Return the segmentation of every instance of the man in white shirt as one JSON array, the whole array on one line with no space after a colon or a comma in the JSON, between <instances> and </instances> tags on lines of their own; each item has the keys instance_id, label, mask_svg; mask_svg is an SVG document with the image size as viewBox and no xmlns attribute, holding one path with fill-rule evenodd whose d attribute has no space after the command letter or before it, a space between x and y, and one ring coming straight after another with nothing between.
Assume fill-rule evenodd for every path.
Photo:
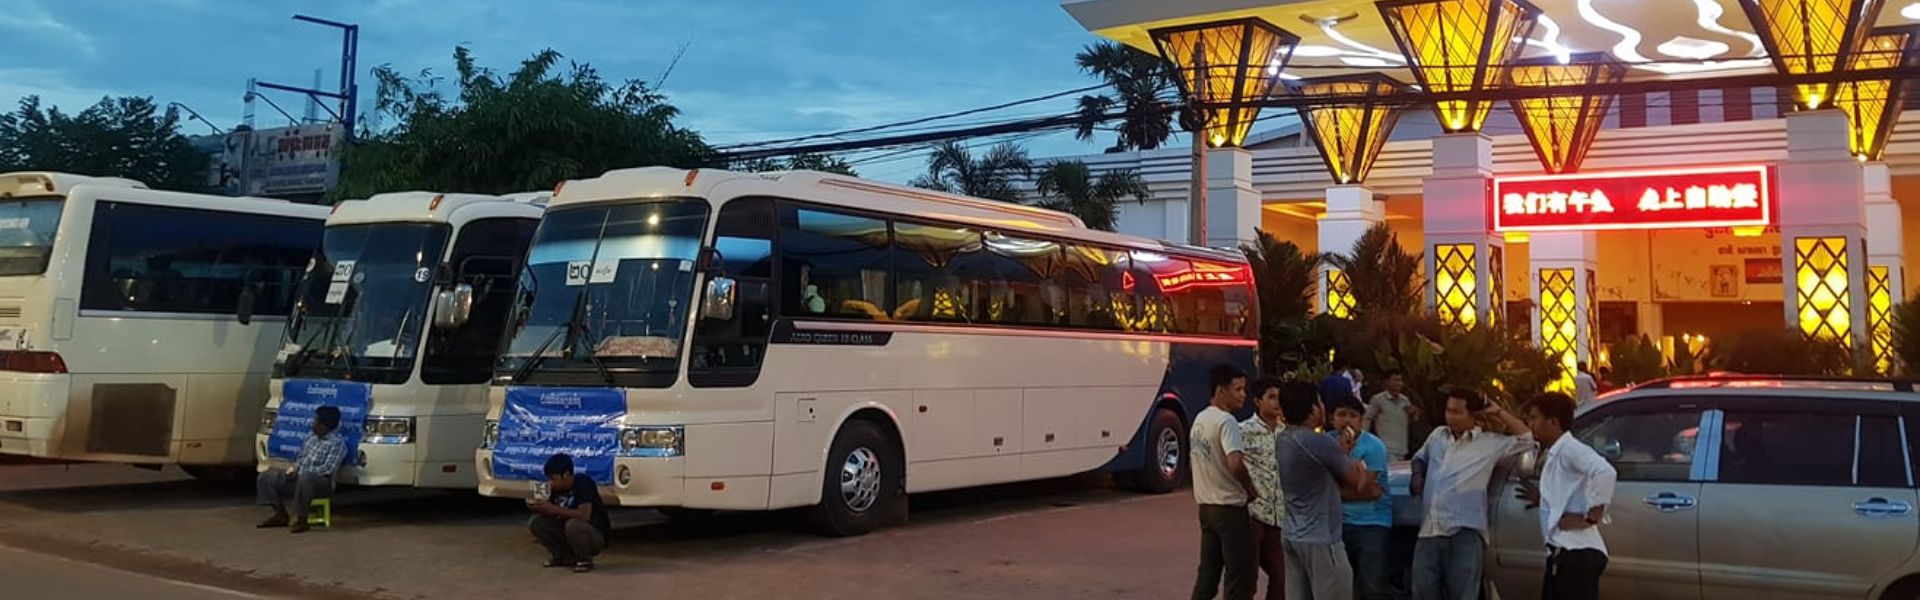
<instances>
[{"instance_id":1,"label":"man in white shirt","mask_svg":"<svg viewBox=\"0 0 1920 600\"><path fill-rule=\"evenodd\" d=\"M1613 496L1616 480L1615 468L1592 449L1570 434L1576 401L1564 394L1548 393L1536 397L1528 406L1528 424L1534 436L1546 449L1539 485L1524 482L1519 496L1538 509L1543 537L1549 549L1541 597L1557 600L1598 600L1599 580L1606 568L1609 556L1598 526L1607 522L1606 508Z\"/></svg>"},{"instance_id":2,"label":"man in white shirt","mask_svg":"<svg viewBox=\"0 0 1920 600\"><path fill-rule=\"evenodd\" d=\"M1598 387L1598 382L1592 374L1586 361L1577 362L1574 380L1576 406L1583 406L1597 399Z\"/></svg>"},{"instance_id":3,"label":"man in white shirt","mask_svg":"<svg viewBox=\"0 0 1920 600\"><path fill-rule=\"evenodd\" d=\"M1385 444L1389 460L1407 460L1411 451L1409 441L1411 424L1420 414L1419 409L1405 393L1404 376L1398 371L1388 371L1384 377L1385 389L1372 397L1366 408L1363 418L1362 430L1374 433Z\"/></svg>"},{"instance_id":4,"label":"man in white shirt","mask_svg":"<svg viewBox=\"0 0 1920 600\"><path fill-rule=\"evenodd\" d=\"M1413 600L1476 600L1479 596L1488 521L1487 514L1489 482L1498 463L1533 448L1532 438L1524 422L1470 389L1457 388L1447 391L1445 427L1435 430L1414 457L1411 493L1421 498L1425 516L1416 543L1411 583ZM1484 430L1477 421L1483 419L1499 430Z\"/></svg>"},{"instance_id":5,"label":"man in white shirt","mask_svg":"<svg viewBox=\"0 0 1920 600\"><path fill-rule=\"evenodd\" d=\"M1245 446L1239 424L1232 414L1244 406L1247 383L1246 373L1233 366L1221 364L1210 372L1211 404L1194 417L1189 437L1193 481L1192 489L1198 508L1201 531L1201 556L1192 596L1193 600L1212 600L1219 591L1224 573L1227 600L1251 600L1254 591L1256 554L1253 528L1247 505L1257 493L1244 461Z\"/></svg>"}]
</instances>

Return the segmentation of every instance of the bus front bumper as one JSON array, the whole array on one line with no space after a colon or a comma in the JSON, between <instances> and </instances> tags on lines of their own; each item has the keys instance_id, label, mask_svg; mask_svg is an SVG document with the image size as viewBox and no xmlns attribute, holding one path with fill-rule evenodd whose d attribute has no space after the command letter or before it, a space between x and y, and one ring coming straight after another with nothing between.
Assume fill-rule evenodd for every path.
<instances>
[{"instance_id":1,"label":"bus front bumper","mask_svg":"<svg viewBox=\"0 0 1920 600\"><path fill-rule=\"evenodd\" d=\"M52 374L0 373L0 454L20 455L47 458L58 458L67 409L71 375Z\"/></svg>"},{"instance_id":2,"label":"bus front bumper","mask_svg":"<svg viewBox=\"0 0 1920 600\"><path fill-rule=\"evenodd\" d=\"M691 506L687 499L684 457L659 458L619 457L615 459L613 482L599 482L603 497L612 505L627 507L661 507L728 508L719 506ZM475 452L475 463L479 480L478 491L484 496L526 499L532 495L533 485L532 481L495 478L492 469L492 455L488 449L480 449Z\"/></svg>"},{"instance_id":3,"label":"bus front bumper","mask_svg":"<svg viewBox=\"0 0 1920 600\"><path fill-rule=\"evenodd\" d=\"M408 443L359 443L357 454L336 475L336 483L363 486L391 486L448 489L474 489L476 481L472 463L464 454L479 437L479 417L474 416L415 417L414 438ZM255 448L257 471L291 466L291 461L269 457L267 453L268 435L257 434Z\"/></svg>"}]
</instances>

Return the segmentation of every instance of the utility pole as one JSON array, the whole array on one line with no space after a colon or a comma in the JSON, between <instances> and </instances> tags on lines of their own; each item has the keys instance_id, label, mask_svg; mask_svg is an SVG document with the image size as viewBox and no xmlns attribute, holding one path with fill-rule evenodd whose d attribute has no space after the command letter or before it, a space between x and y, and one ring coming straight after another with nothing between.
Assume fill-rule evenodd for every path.
<instances>
[{"instance_id":1,"label":"utility pole","mask_svg":"<svg viewBox=\"0 0 1920 600\"><path fill-rule=\"evenodd\" d=\"M1190 244L1197 247L1207 247L1208 236L1207 176L1206 162L1208 147L1206 136L1208 113L1199 106L1200 99L1205 97L1198 88L1208 84L1205 43L1195 44L1192 64L1195 74L1192 97L1188 98L1192 141L1192 177L1189 205L1189 232Z\"/></svg>"}]
</instances>

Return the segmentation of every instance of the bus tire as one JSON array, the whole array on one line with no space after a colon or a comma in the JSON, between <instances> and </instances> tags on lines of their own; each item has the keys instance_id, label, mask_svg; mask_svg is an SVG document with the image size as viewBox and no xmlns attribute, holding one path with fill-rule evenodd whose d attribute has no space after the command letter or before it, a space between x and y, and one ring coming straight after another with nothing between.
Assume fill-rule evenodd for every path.
<instances>
[{"instance_id":1,"label":"bus tire","mask_svg":"<svg viewBox=\"0 0 1920 600\"><path fill-rule=\"evenodd\" d=\"M894 512L893 508L900 498L901 484L905 466L892 450L893 446L879 426L866 420L847 421L834 439L823 474L821 500L812 513L813 523L823 534L840 537L858 536L879 528Z\"/></svg>"},{"instance_id":2,"label":"bus tire","mask_svg":"<svg viewBox=\"0 0 1920 600\"><path fill-rule=\"evenodd\" d=\"M1171 492L1185 482L1189 471L1187 433L1178 415L1172 410L1162 408L1157 410L1148 428L1147 445L1147 464L1137 470L1124 474L1118 481L1128 489L1147 493L1162 494Z\"/></svg>"}]
</instances>

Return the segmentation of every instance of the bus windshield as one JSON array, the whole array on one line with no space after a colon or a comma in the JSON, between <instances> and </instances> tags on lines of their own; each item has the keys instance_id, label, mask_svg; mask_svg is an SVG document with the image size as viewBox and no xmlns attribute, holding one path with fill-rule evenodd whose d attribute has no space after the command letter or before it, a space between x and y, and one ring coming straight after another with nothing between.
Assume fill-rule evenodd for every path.
<instances>
[{"instance_id":1,"label":"bus windshield","mask_svg":"<svg viewBox=\"0 0 1920 600\"><path fill-rule=\"evenodd\" d=\"M626 375L641 374L624 385L635 387L659 387L670 384L677 368L696 275L694 267L709 209L704 200L670 199L658 201L558 210L547 213L534 239L521 289L522 327L511 339L499 363L501 372L523 382L550 372L553 383L615 385Z\"/></svg>"},{"instance_id":2,"label":"bus windshield","mask_svg":"<svg viewBox=\"0 0 1920 600\"><path fill-rule=\"evenodd\" d=\"M0 276L43 274L47 268L64 204L58 197L0 200Z\"/></svg>"},{"instance_id":3,"label":"bus windshield","mask_svg":"<svg viewBox=\"0 0 1920 600\"><path fill-rule=\"evenodd\" d=\"M376 383L404 383L411 374L427 312L431 288L450 228L446 224L418 223L377 223L330 226L325 231L321 252L305 276L288 335L290 353L283 367L283 376L345 378Z\"/></svg>"}]
</instances>

